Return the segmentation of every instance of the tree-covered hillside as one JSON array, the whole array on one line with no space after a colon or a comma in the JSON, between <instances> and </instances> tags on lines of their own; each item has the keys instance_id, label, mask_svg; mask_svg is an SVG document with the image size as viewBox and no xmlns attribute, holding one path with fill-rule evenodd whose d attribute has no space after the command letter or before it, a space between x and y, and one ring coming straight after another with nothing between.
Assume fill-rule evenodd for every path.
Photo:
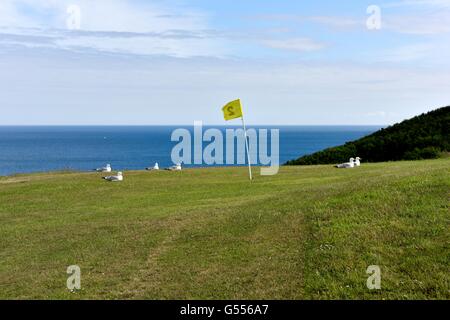
<instances>
[{"instance_id":1,"label":"tree-covered hillside","mask_svg":"<svg viewBox=\"0 0 450 320\"><path fill-rule=\"evenodd\" d=\"M329 148L313 154L304 156L298 159L287 162L286 165L299 165L330 164L348 161L349 158L358 156L362 158L364 162L380 162L385 161L408 160L430 159L439 157L442 153L450 151L450 105L415 117L411 119L378 131L370 135L353 142L349 142L341 146Z\"/></svg>"}]
</instances>

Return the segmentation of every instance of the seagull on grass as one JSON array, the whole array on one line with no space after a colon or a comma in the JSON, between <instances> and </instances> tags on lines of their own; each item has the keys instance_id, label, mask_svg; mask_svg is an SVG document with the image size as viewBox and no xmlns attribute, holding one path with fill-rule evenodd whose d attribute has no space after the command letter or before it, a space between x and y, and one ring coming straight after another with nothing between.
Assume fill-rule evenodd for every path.
<instances>
[{"instance_id":1,"label":"seagull on grass","mask_svg":"<svg viewBox=\"0 0 450 320\"><path fill-rule=\"evenodd\" d=\"M145 168L147 169L145 170L151 171L156 170L160 170L159 165L158 163L154 163L156 164L152 167Z\"/></svg>"},{"instance_id":2,"label":"seagull on grass","mask_svg":"<svg viewBox=\"0 0 450 320\"><path fill-rule=\"evenodd\" d=\"M108 164L104 167L103 167L95 169L95 171L100 172L111 172L112 170L111 166L112 165Z\"/></svg>"},{"instance_id":3,"label":"seagull on grass","mask_svg":"<svg viewBox=\"0 0 450 320\"><path fill-rule=\"evenodd\" d=\"M166 169L166 170L173 171L181 171L182 169L182 165L179 163L171 167Z\"/></svg>"},{"instance_id":4,"label":"seagull on grass","mask_svg":"<svg viewBox=\"0 0 450 320\"><path fill-rule=\"evenodd\" d=\"M108 180L106 181L116 182L123 181L123 174L122 172L118 172L117 175L103 177L103 179Z\"/></svg>"},{"instance_id":5,"label":"seagull on grass","mask_svg":"<svg viewBox=\"0 0 450 320\"><path fill-rule=\"evenodd\" d=\"M355 159L350 157L349 162L336 165L335 167L338 168L354 168L355 164Z\"/></svg>"}]
</instances>

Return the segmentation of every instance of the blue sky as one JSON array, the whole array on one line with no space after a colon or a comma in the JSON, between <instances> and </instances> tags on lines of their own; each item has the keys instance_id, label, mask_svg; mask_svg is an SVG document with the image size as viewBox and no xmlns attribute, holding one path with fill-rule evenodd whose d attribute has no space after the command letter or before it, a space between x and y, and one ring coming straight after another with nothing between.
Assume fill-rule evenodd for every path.
<instances>
[{"instance_id":1,"label":"blue sky","mask_svg":"<svg viewBox=\"0 0 450 320\"><path fill-rule=\"evenodd\" d=\"M63 125L68 124L192 124L196 119L208 124L222 124L221 105L238 97L243 100L248 122L252 124L390 124L450 103L450 0L336 1L284 1L260 0L232 1L180 0L174 1L112 0L1 0L0 8L0 125L29 124ZM381 29L367 28L368 20L380 22ZM370 7L379 10L379 20Z\"/></svg>"}]
</instances>

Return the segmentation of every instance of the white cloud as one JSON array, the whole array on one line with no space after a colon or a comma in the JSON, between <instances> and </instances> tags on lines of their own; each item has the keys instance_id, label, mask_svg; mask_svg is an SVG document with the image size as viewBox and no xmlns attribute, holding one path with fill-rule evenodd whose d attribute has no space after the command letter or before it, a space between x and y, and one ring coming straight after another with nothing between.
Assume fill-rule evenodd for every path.
<instances>
[{"instance_id":1,"label":"white cloud","mask_svg":"<svg viewBox=\"0 0 450 320\"><path fill-rule=\"evenodd\" d=\"M374 112L370 112L366 114L369 117L382 117L382 118L386 117L388 113L385 111L376 111Z\"/></svg>"},{"instance_id":2,"label":"white cloud","mask_svg":"<svg viewBox=\"0 0 450 320\"><path fill-rule=\"evenodd\" d=\"M348 17L334 16L312 16L305 19L305 20L321 24L328 26L332 28L346 29L355 28L360 28L365 26L365 17L357 18Z\"/></svg>"},{"instance_id":3,"label":"white cloud","mask_svg":"<svg viewBox=\"0 0 450 320\"><path fill-rule=\"evenodd\" d=\"M430 35L450 33L450 25L446 22L450 21L450 0L403 0L382 5L383 17L383 27L391 31L404 34L419 35Z\"/></svg>"},{"instance_id":4,"label":"white cloud","mask_svg":"<svg viewBox=\"0 0 450 320\"><path fill-rule=\"evenodd\" d=\"M421 35L450 34L450 25L446 22L450 20L450 11L441 11L437 12L415 14L394 15L386 16L383 20L383 28L395 32L404 34Z\"/></svg>"},{"instance_id":5,"label":"white cloud","mask_svg":"<svg viewBox=\"0 0 450 320\"><path fill-rule=\"evenodd\" d=\"M431 44L420 43L418 44L406 45L402 46L392 49L386 50L380 59L384 61L393 62L407 62L414 61L427 58L431 55L436 48Z\"/></svg>"},{"instance_id":6,"label":"white cloud","mask_svg":"<svg viewBox=\"0 0 450 320\"><path fill-rule=\"evenodd\" d=\"M386 7L382 12L382 24L383 30L402 34L421 35L429 35L450 33L450 24L446 23L450 20L450 10L443 9L438 11L422 11L418 13L411 12L402 14L394 13L388 9L392 7ZM327 26L336 30L346 31L350 29L358 29L362 30L366 29L366 21L367 17L357 18L334 16L319 16L306 18L305 21L309 21Z\"/></svg>"},{"instance_id":7,"label":"white cloud","mask_svg":"<svg viewBox=\"0 0 450 320\"><path fill-rule=\"evenodd\" d=\"M225 55L227 51L224 46L219 40L208 36L205 31L208 27L208 17L203 13L180 7L165 5L157 5L147 2L133 2L122 0L18 0L2 0L0 10L0 45L21 45L29 47L44 47L59 48L68 50L84 48L104 51L150 55L167 55L180 57L197 56L218 56ZM81 31L70 31L66 29L66 23L69 16L66 9L72 4L79 6L81 13Z\"/></svg>"},{"instance_id":8,"label":"white cloud","mask_svg":"<svg viewBox=\"0 0 450 320\"><path fill-rule=\"evenodd\" d=\"M190 11L184 7L181 15L180 7L156 5L149 2L134 2L123 0L38 0L2 0L0 14L0 26L24 28L22 27L31 27L47 29L65 29L68 16L67 9L70 5L77 5L81 10L82 23L80 29L88 31L144 32L159 32L176 29L191 30L199 30L206 27L206 16L199 12Z\"/></svg>"},{"instance_id":9,"label":"white cloud","mask_svg":"<svg viewBox=\"0 0 450 320\"><path fill-rule=\"evenodd\" d=\"M94 49L99 51L115 53L121 53L125 54L130 53L138 55L164 55L182 58L201 56L207 57L208 56L218 57L222 54L225 55L226 50L223 49L220 43L215 43L212 41L205 41L201 39L193 39L189 38L183 39L171 39L160 37L147 37L143 36L137 37L127 37L105 38L86 35L87 36L73 37L67 38L55 41L57 47L62 48L72 49L76 48L81 49Z\"/></svg>"},{"instance_id":10,"label":"white cloud","mask_svg":"<svg viewBox=\"0 0 450 320\"><path fill-rule=\"evenodd\" d=\"M382 5L383 8L406 7L422 6L431 7L450 7L450 0L405 0L401 1L388 3Z\"/></svg>"},{"instance_id":11,"label":"white cloud","mask_svg":"<svg viewBox=\"0 0 450 320\"><path fill-rule=\"evenodd\" d=\"M356 28L360 28L365 26L366 17L367 16L363 15L359 17L339 16L328 16L322 15L312 16L308 16L296 14L268 14L263 15L256 15L249 17L252 19L267 21L295 22L300 23L311 22L327 26L331 28L336 28L344 30Z\"/></svg>"},{"instance_id":12,"label":"white cloud","mask_svg":"<svg viewBox=\"0 0 450 320\"><path fill-rule=\"evenodd\" d=\"M37 24L33 22L33 20L22 15L18 12L16 6L13 1L9 0L2 0L0 3L0 27L23 27L21 28L29 27L33 27Z\"/></svg>"},{"instance_id":13,"label":"white cloud","mask_svg":"<svg viewBox=\"0 0 450 320\"><path fill-rule=\"evenodd\" d=\"M450 0L415 0L406 0L404 1L387 3L379 6L382 8L381 13L383 30L402 34L423 35L429 35L450 33L450 4ZM348 16L336 15L308 16L292 14L259 15L252 18L256 19L270 21L280 21L287 22L291 21L301 23L310 22L316 24L327 26L333 30L341 31L356 30L366 30L366 21L369 16L365 11L361 11L360 15Z\"/></svg>"},{"instance_id":14,"label":"white cloud","mask_svg":"<svg viewBox=\"0 0 450 320\"><path fill-rule=\"evenodd\" d=\"M221 123L220 107L225 102L240 96L246 105L249 123L294 124L376 124L391 123L450 103L450 73L447 68L431 69L409 68L335 64L315 64L284 62L262 64L251 59L235 61L218 61L214 59L179 59L148 57L129 57L125 59L119 55L66 55L59 51L51 52L47 50L42 58L23 59L18 55L3 56L0 62L0 104L4 113L0 123L95 124L158 124L191 123L195 120L202 120L208 124ZM386 112L385 117L380 111Z\"/></svg>"},{"instance_id":15,"label":"white cloud","mask_svg":"<svg viewBox=\"0 0 450 320\"><path fill-rule=\"evenodd\" d=\"M265 45L272 48L289 50L296 51L314 51L322 49L326 47L326 44L319 42L313 40L308 38L292 38L290 39L280 39L266 40L262 42Z\"/></svg>"}]
</instances>

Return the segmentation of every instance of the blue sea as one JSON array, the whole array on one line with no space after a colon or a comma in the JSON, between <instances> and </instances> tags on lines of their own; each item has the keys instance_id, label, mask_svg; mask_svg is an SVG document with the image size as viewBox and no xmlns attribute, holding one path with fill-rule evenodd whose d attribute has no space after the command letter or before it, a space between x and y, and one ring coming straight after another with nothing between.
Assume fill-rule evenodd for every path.
<instances>
[{"instance_id":1,"label":"blue sea","mask_svg":"<svg viewBox=\"0 0 450 320\"><path fill-rule=\"evenodd\" d=\"M172 149L178 142L171 142L171 133L177 128L185 128L192 132L194 127L184 126L4 126L0 126L0 175L9 175L19 173L41 172L59 170L68 170L86 171L103 166L107 163L111 164L114 170L139 170L158 162L161 168L172 165L171 156ZM280 163L333 146L357 139L378 130L382 126L281 126L275 127L257 126L247 128L280 129ZM234 127L214 127L223 131ZM210 127L204 126L204 131Z\"/></svg>"}]
</instances>

